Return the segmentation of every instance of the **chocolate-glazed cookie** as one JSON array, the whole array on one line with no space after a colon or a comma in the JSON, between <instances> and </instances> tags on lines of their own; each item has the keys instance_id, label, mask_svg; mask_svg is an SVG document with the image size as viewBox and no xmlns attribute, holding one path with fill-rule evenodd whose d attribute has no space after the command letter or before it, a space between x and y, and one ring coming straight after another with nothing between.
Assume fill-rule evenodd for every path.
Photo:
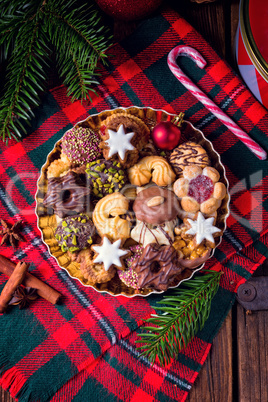
<instances>
[{"instance_id":1,"label":"chocolate-glazed cookie","mask_svg":"<svg viewBox=\"0 0 268 402\"><path fill-rule=\"evenodd\" d=\"M202 168L209 166L210 162L209 163L209 158L206 152L201 145L191 141L189 141L180 145L174 149L170 156L170 163L175 171L177 175L181 175L185 167L189 165L196 165Z\"/></svg>"},{"instance_id":2,"label":"chocolate-glazed cookie","mask_svg":"<svg viewBox=\"0 0 268 402\"><path fill-rule=\"evenodd\" d=\"M134 202L133 207L136 217L140 221L145 222L151 224L161 224L168 221L175 219L179 212L180 208L178 200L176 196L173 191L163 188L156 186L152 186L139 192Z\"/></svg>"},{"instance_id":3,"label":"chocolate-glazed cookie","mask_svg":"<svg viewBox=\"0 0 268 402\"><path fill-rule=\"evenodd\" d=\"M58 225L55 233L55 237L60 245L63 252L69 251L72 253L86 248L90 246L93 242L94 236L96 232L95 226L87 214L81 214L67 217L61 221Z\"/></svg>"},{"instance_id":4,"label":"chocolate-glazed cookie","mask_svg":"<svg viewBox=\"0 0 268 402\"><path fill-rule=\"evenodd\" d=\"M133 270L137 273L138 277L137 284L139 289L145 288L158 290L159 291L166 291L177 275L179 275L183 268L178 263L176 250L172 246L160 245L155 243L151 243L145 247L140 257L135 260L133 264Z\"/></svg>"},{"instance_id":5,"label":"chocolate-glazed cookie","mask_svg":"<svg viewBox=\"0 0 268 402\"><path fill-rule=\"evenodd\" d=\"M87 185L87 182L85 176L72 171L69 171L65 176L61 177L52 178L48 179L48 186L47 193L45 197L43 202L45 207L51 207L54 209L54 213L61 218L63 218L70 215L74 215L89 210L90 204L90 189Z\"/></svg>"},{"instance_id":6,"label":"chocolate-glazed cookie","mask_svg":"<svg viewBox=\"0 0 268 402\"><path fill-rule=\"evenodd\" d=\"M97 198L101 198L111 193L120 191L127 182L128 181L127 176L124 171L119 161L111 161L104 159L99 159L87 164L86 167L85 172L87 175L88 180L92 189L92 194Z\"/></svg>"}]
</instances>

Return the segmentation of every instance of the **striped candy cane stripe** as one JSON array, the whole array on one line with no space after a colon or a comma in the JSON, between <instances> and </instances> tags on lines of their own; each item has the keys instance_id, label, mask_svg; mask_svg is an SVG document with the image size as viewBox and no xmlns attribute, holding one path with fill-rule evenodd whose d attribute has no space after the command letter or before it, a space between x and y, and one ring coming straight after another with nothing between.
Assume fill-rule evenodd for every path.
<instances>
[{"instance_id":1,"label":"striped candy cane stripe","mask_svg":"<svg viewBox=\"0 0 268 402\"><path fill-rule=\"evenodd\" d=\"M231 131L260 159L264 161L267 157L267 155L263 148L262 148L230 118L211 100L207 96L204 92L197 87L186 75L180 68L177 63L176 60L178 56L186 56L192 58L196 63L198 67L203 68L205 67L206 63L204 59L199 53L198 51L191 47L185 46L178 46L171 50L168 56L168 65L171 71L180 82L213 114Z\"/></svg>"}]
</instances>

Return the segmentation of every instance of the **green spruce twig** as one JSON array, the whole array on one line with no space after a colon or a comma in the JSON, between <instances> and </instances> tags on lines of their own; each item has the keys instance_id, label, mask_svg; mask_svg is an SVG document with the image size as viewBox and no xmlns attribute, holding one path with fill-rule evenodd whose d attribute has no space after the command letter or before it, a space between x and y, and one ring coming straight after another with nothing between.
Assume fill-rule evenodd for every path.
<instances>
[{"instance_id":1,"label":"green spruce twig","mask_svg":"<svg viewBox=\"0 0 268 402\"><path fill-rule=\"evenodd\" d=\"M25 3L18 0L1 0L0 30L0 61L7 61L7 66L5 80L5 85L2 91L0 102L0 136L5 143L11 138L19 139L26 130L23 120L29 123L34 114L32 109L40 103L39 94L44 91L51 54L55 52L59 74L67 88L67 94L72 97L72 101L76 99L90 99L90 92L94 92L93 85L98 83L96 68L98 60L104 62L107 56L105 52L110 43L111 38L106 27L101 25L100 18L94 7L94 0L84 0L31 0Z\"/></svg>"},{"instance_id":2,"label":"green spruce twig","mask_svg":"<svg viewBox=\"0 0 268 402\"><path fill-rule=\"evenodd\" d=\"M176 357L181 349L187 346L198 330L203 328L210 312L212 300L218 290L221 272L203 270L203 274L199 274L195 276L190 280L185 282L178 288L171 291L169 295L165 295L158 304L164 305L160 307L154 307L160 314L152 314L150 318L144 321L150 325L140 328L144 331L139 334L140 339L135 342L143 344L137 348L142 351L141 356L146 356L152 364L158 358L160 364L163 365L170 363L171 359Z\"/></svg>"}]
</instances>

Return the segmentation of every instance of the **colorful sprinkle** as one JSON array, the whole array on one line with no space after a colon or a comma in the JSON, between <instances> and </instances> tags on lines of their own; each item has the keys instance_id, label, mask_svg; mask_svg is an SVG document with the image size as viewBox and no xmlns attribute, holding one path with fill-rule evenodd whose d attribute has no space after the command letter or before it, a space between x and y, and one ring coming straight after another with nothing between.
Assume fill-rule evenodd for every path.
<instances>
[{"instance_id":1,"label":"colorful sprinkle","mask_svg":"<svg viewBox=\"0 0 268 402\"><path fill-rule=\"evenodd\" d=\"M77 165L82 165L86 163L91 162L98 158L102 156L99 146L100 140L99 136L92 130L88 128L78 127L74 127L65 133L62 140L62 147L63 153L67 155L71 162Z\"/></svg>"}]
</instances>

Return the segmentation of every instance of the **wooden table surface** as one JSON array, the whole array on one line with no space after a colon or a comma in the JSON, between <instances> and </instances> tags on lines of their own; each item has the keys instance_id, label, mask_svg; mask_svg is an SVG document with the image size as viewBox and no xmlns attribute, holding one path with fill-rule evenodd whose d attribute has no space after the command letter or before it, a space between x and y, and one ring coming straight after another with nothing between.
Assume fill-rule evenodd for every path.
<instances>
[{"instance_id":1,"label":"wooden table surface","mask_svg":"<svg viewBox=\"0 0 268 402\"><path fill-rule=\"evenodd\" d=\"M268 311L261 311L248 315L242 306L236 303L213 342L212 348L207 360L198 377L188 397L186 402L231 402L235 401L244 402L250 401L255 402L268 402ZM195 27L220 55L225 58L232 67L236 69L234 53L234 37L237 29L239 0L218 0L214 2L198 4L187 0L169 0L164 3L168 3ZM14 401L7 392L0 388L0 401L5 402ZM258 269L256 275L268 275L268 264L264 264L264 266ZM115 37L120 38L123 24L115 24ZM135 29L135 22L125 25L125 32Z\"/></svg>"}]
</instances>

